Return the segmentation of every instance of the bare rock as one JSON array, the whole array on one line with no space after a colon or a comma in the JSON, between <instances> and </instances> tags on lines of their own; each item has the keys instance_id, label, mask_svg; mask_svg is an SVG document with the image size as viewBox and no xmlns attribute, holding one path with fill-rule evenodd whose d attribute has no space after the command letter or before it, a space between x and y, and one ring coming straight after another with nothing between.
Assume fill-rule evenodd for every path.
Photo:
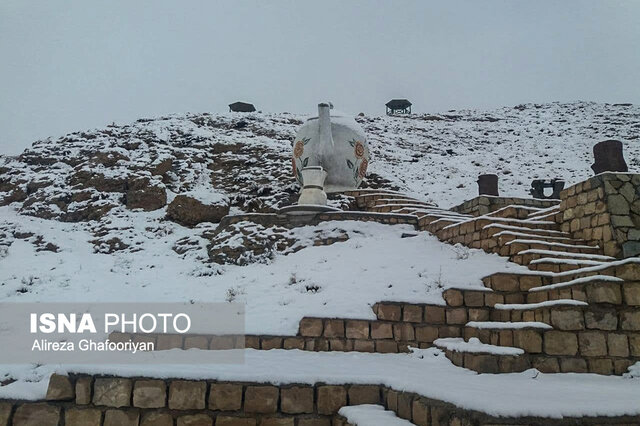
<instances>
[{"instance_id":1,"label":"bare rock","mask_svg":"<svg viewBox=\"0 0 640 426\"><path fill-rule=\"evenodd\" d=\"M185 195L178 195L169 205L167 209L167 217L171 220L186 226L194 226L203 222L211 222L216 223L229 213L229 205L226 203L206 204L192 197Z\"/></svg>"},{"instance_id":2,"label":"bare rock","mask_svg":"<svg viewBox=\"0 0 640 426\"><path fill-rule=\"evenodd\" d=\"M129 209L141 209L145 211L151 211L159 209L165 206L167 202L166 190L164 188L155 186L149 186L139 189L133 189L126 192L126 207Z\"/></svg>"}]
</instances>

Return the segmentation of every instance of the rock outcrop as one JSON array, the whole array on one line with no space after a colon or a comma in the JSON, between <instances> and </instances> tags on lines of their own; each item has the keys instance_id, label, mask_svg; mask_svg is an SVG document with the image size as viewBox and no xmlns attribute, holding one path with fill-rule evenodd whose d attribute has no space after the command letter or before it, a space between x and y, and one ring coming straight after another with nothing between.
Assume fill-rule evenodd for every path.
<instances>
[{"instance_id":1,"label":"rock outcrop","mask_svg":"<svg viewBox=\"0 0 640 426\"><path fill-rule=\"evenodd\" d=\"M229 213L229 205L227 201L223 200L213 203L206 203L188 195L177 195L167 208L167 217L171 220L186 226L194 226L203 222L209 222L216 223Z\"/></svg>"}]
</instances>

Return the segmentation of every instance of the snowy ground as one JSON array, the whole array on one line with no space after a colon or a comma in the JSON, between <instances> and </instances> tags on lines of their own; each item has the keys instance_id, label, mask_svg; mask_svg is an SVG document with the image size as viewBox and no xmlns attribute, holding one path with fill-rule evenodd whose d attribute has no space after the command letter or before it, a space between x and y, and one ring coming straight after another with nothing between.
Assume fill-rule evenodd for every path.
<instances>
[{"instance_id":1,"label":"snowy ground","mask_svg":"<svg viewBox=\"0 0 640 426\"><path fill-rule=\"evenodd\" d=\"M124 241L139 250L107 254L95 253L84 224L71 224L17 215L10 207L0 208L0 227L17 227L23 231L33 232L59 247L59 252L37 251L37 246L28 241L15 239L0 260L0 299L4 302L62 301L95 302L121 302L136 300L163 302L178 301L221 302L232 300L246 304L247 333L292 335L296 333L300 318L307 316L375 318L370 305L380 301L401 301L444 304L441 293L447 287L482 287L481 278L496 271L525 269L496 255L443 244L425 231L412 238L401 238L402 234L415 230L407 225L389 226L351 221L324 223L317 227L296 228L293 232L302 245L316 231L330 232L337 227L351 236L348 241L327 246L309 247L288 255L278 255L270 262L241 266L204 263L206 256L204 244L180 257L171 248L176 241L189 235L192 231L162 219L162 213L131 213L120 219L128 229L116 231ZM158 232L144 232L149 228L158 229Z\"/></svg>"},{"instance_id":2,"label":"snowy ground","mask_svg":"<svg viewBox=\"0 0 640 426\"><path fill-rule=\"evenodd\" d=\"M109 366L42 366L31 369L16 366L12 374L21 380L11 385L0 388L0 398L14 397L29 399L39 399L45 396L48 376L53 372L98 373L132 377L146 377L224 380L266 382L277 384L295 383L312 384L320 382L331 384L383 384L400 391L415 392L427 397L449 402L461 407L480 411L497 416L538 416L558 418L564 416L615 416L640 414L640 381L620 377L589 374L542 374L534 370L513 374L480 374L453 366L438 349L427 349L408 355L325 352L319 353L294 350L246 351L245 364L235 365L201 365L165 366L161 365ZM185 358L186 363L191 351L187 351Z\"/></svg>"},{"instance_id":3,"label":"snowy ground","mask_svg":"<svg viewBox=\"0 0 640 426\"><path fill-rule=\"evenodd\" d=\"M568 186L592 176L593 153L592 148L595 143L608 139L617 139L623 142L626 160L630 171L640 172L640 107L581 102L571 103L529 104L486 111L462 110L427 116L397 117L367 117L363 120L372 150L371 170L398 185L402 191L414 196L432 201L442 207L450 207L477 195L477 176L484 173L496 173L499 177L499 187L502 195L528 197L531 181L540 178L563 178Z\"/></svg>"}]
</instances>

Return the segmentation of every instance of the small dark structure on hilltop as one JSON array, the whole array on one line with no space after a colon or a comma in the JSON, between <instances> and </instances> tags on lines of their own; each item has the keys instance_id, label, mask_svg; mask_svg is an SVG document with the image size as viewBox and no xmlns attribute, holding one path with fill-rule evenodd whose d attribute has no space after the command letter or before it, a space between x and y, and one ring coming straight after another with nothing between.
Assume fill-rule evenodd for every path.
<instances>
[{"instance_id":1,"label":"small dark structure on hilltop","mask_svg":"<svg viewBox=\"0 0 640 426\"><path fill-rule=\"evenodd\" d=\"M386 103L386 115L395 114L411 114L411 109L412 103L406 99L394 99Z\"/></svg>"},{"instance_id":2,"label":"small dark structure on hilltop","mask_svg":"<svg viewBox=\"0 0 640 426\"><path fill-rule=\"evenodd\" d=\"M253 104L242 102L235 102L231 104L229 104L229 108L230 112L253 112L257 111Z\"/></svg>"}]
</instances>

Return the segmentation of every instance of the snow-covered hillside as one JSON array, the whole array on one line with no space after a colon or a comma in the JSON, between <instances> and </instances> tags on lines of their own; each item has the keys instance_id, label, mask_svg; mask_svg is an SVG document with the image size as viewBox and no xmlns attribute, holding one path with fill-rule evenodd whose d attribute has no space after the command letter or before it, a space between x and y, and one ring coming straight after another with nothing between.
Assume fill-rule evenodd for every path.
<instances>
[{"instance_id":1,"label":"snow-covered hillside","mask_svg":"<svg viewBox=\"0 0 640 426\"><path fill-rule=\"evenodd\" d=\"M430 115L416 115L400 117L356 117L367 133L373 154L368 185L395 188L445 207L457 204L477 194L476 177L483 173L497 173L500 177L500 190L504 195L528 196L531 179L561 177L569 183L580 181L591 175L592 147L596 142L610 138L623 140L630 170L640 170L640 106L580 103L527 104L487 111L462 110ZM131 124L69 134L59 139L39 141L17 158L0 157L0 192L13 188L6 181L32 184L26 191L51 200L69 195L70 185L83 184L88 172L101 173L107 177L129 178L160 174L164 162L172 160L171 170L162 180L170 191L183 192L202 183L231 194L234 205L245 211L265 211L287 202L296 189L290 171L290 150L295 131L306 117L284 114L190 114L139 120ZM26 212L37 208L32 195ZM54 216L61 213L44 206Z\"/></svg>"},{"instance_id":2,"label":"snow-covered hillside","mask_svg":"<svg viewBox=\"0 0 640 426\"><path fill-rule=\"evenodd\" d=\"M246 256L248 266L212 263L210 252L218 244L241 244L236 240L212 237L216 224L202 223L192 229L166 219L166 205L180 193L231 204L231 212L271 212L295 199L296 192L289 156L296 129L306 117L287 114L193 114L139 120L132 124L70 134L60 139L39 141L19 156L0 159L0 246L0 300L117 300L123 294L146 300L235 300L247 303L248 332L293 333L302 315L331 315L351 317L372 317L370 305L383 299L439 303L443 286L479 285L481 277L508 267L503 258L444 245L429 235L401 239L409 228L347 222L281 231L250 227L250 238L280 238L290 248ZM630 170L640 170L640 107L576 103L507 107L491 111L451 111L442 114L399 117L357 117L367 132L373 158L367 186L396 189L447 208L477 194L475 179L479 173L498 172L503 194L526 196L531 178L561 177L572 183L591 175L591 146L602 139L623 139ZM314 247L314 237L339 234L347 240L327 247Z\"/></svg>"}]
</instances>

